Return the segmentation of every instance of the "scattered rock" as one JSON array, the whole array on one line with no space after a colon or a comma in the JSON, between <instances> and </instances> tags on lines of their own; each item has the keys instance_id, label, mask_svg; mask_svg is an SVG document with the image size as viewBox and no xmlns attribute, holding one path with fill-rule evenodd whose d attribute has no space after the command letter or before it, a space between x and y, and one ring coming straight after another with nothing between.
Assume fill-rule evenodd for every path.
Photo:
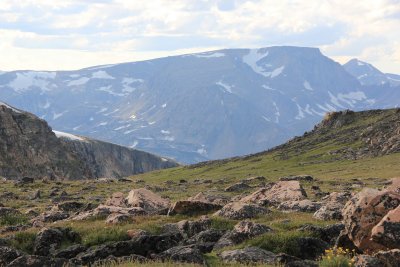
<instances>
[{"instance_id":1,"label":"scattered rock","mask_svg":"<svg viewBox=\"0 0 400 267\"><path fill-rule=\"evenodd\" d=\"M219 256L223 261L228 263L231 262L235 262L245 264L253 263L257 263L274 264L276 259L276 255L273 253L262 249L257 247L246 247L248 248L232 250L227 251L223 251Z\"/></svg>"},{"instance_id":2,"label":"scattered rock","mask_svg":"<svg viewBox=\"0 0 400 267\"><path fill-rule=\"evenodd\" d=\"M163 232L168 233L178 233L187 238L193 237L195 235L199 233L209 229L211 226L211 220L206 217L203 217L199 219L201 220L193 221L183 220L176 223L172 223L166 224L163 227Z\"/></svg>"},{"instance_id":3,"label":"scattered rock","mask_svg":"<svg viewBox=\"0 0 400 267\"><path fill-rule=\"evenodd\" d=\"M170 201L144 188L139 189L135 189L130 191L127 198L127 204L131 207L139 207L146 211L147 213L152 214L166 214L168 210L170 205Z\"/></svg>"},{"instance_id":4,"label":"scattered rock","mask_svg":"<svg viewBox=\"0 0 400 267\"><path fill-rule=\"evenodd\" d=\"M373 252L373 251L384 250L389 248L385 245L380 244L370 239L372 235L371 229L379 223L388 212L398 207L400 203L400 194L392 191L380 191L373 189L366 188L356 195L349 201L347 203L343 211L343 220L347 234L357 247L363 251L367 250Z\"/></svg>"},{"instance_id":5,"label":"scattered rock","mask_svg":"<svg viewBox=\"0 0 400 267\"><path fill-rule=\"evenodd\" d=\"M344 224L339 223L337 224L330 225L323 227L322 227L314 225L305 225L298 229L300 231L305 231L310 232L322 239L324 241L328 243L332 246L334 246L337 238L338 238L342 230L344 230Z\"/></svg>"},{"instance_id":6,"label":"scattered rock","mask_svg":"<svg viewBox=\"0 0 400 267\"><path fill-rule=\"evenodd\" d=\"M142 208L138 207L125 208L121 207L111 206L99 205L98 207L93 210L85 212L83 212L71 218L71 220L84 220L95 217L104 217L108 216L112 214L120 214L134 216L141 216L146 214L146 213Z\"/></svg>"},{"instance_id":7,"label":"scattered rock","mask_svg":"<svg viewBox=\"0 0 400 267\"><path fill-rule=\"evenodd\" d=\"M42 198L41 197L41 191L39 190L35 190L29 198L30 200L34 200Z\"/></svg>"},{"instance_id":8,"label":"scattered rock","mask_svg":"<svg viewBox=\"0 0 400 267\"><path fill-rule=\"evenodd\" d=\"M307 199L303 199L305 200L293 201L286 201L280 204L277 208L280 210L286 211L305 212L314 212L320 208L321 207L321 203L312 201Z\"/></svg>"},{"instance_id":9,"label":"scattered rock","mask_svg":"<svg viewBox=\"0 0 400 267\"><path fill-rule=\"evenodd\" d=\"M15 259L23 255L23 253L13 248L5 246L0 246L0 266L5 266L9 263L13 261Z\"/></svg>"},{"instance_id":10,"label":"scattered rock","mask_svg":"<svg viewBox=\"0 0 400 267\"><path fill-rule=\"evenodd\" d=\"M44 228L40 230L35 239L33 251L35 255L43 256L47 256L51 254L54 254L55 250L59 248L63 239L71 242L75 242L80 241L80 237L77 233L68 228Z\"/></svg>"},{"instance_id":11,"label":"scattered rock","mask_svg":"<svg viewBox=\"0 0 400 267\"><path fill-rule=\"evenodd\" d=\"M55 252L54 255L55 258L60 258L71 259L77 256L78 254L83 252L87 250L88 249L84 246L80 244L76 244L63 249L61 249Z\"/></svg>"},{"instance_id":12,"label":"scattered rock","mask_svg":"<svg viewBox=\"0 0 400 267\"><path fill-rule=\"evenodd\" d=\"M298 181L280 181L272 186L271 188L264 188L260 189L249 196L245 197L246 198L241 199L241 202L249 203L256 203L262 205L268 205L266 204L274 205L278 205L283 202L288 201L296 201L306 199L307 195L303 188Z\"/></svg>"},{"instance_id":13,"label":"scattered rock","mask_svg":"<svg viewBox=\"0 0 400 267\"><path fill-rule=\"evenodd\" d=\"M60 211L49 211L51 212L47 212L43 213L36 217L31 220L31 223L36 227L40 227L44 225L45 223L49 222L53 222L63 220L69 218L70 215L68 213Z\"/></svg>"},{"instance_id":14,"label":"scattered rock","mask_svg":"<svg viewBox=\"0 0 400 267\"><path fill-rule=\"evenodd\" d=\"M7 265L7 267L22 267L20 266L29 267L60 267L67 266L68 262L68 260L64 259L45 257L46 256L28 255L24 255L17 258Z\"/></svg>"},{"instance_id":15,"label":"scattered rock","mask_svg":"<svg viewBox=\"0 0 400 267\"><path fill-rule=\"evenodd\" d=\"M308 175L295 175L297 176L292 176L282 177L278 180L283 181L305 181L309 182L314 181L314 178L312 176Z\"/></svg>"},{"instance_id":16,"label":"scattered rock","mask_svg":"<svg viewBox=\"0 0 400 267\"><path fill-rule=\"evenodd\" d=\"M353 266L356 267L381 267L385 266L378 258L368 255L358 255L353 258L354 260Z\"/></svg>"},{"instance_id":17,"label":"scattered rock","mask_svg":"<svg viewBox=\"0 0 400 267\"><path fill-rule=\"evenodd\" d=\"M9 215L13 215L20 214L20 213L17 209L6 207L0 207L0 217L1 217Z\"/></svg>"},{"instance_id":18,"label":"scattered rock","mask_svg":"<svg viewBox=\"0 0 400 267\"><path fill-rule=\"evenodd\" d=\"M313 217L320 220L341 220L342 218L342 211L346 203L351 197L351 193L349 192L343 192L339 193L337 192L333 192L327 196L322 199L323 204L321 208L314 213Z\"/></svg>"},{"instance_id":19,"label":"scattered rock","mask_svg":"<svg viewBox=\"0 0 400 267\"><path fill-rule=\"evenodd\" d=\"M220 205L225 205L230 202L230 198L226 196L214 195L207 195L202 192L199 193L193 197L188 198L187 200L190 201L199 201L208 203L212 203Z\"/></svg>"},{"instance_id":20,"label":"scattered rock","mask_svg":"<svg viewBox=\"0 0 400 267\"><path fill-rule=\"evenodd\" d=\"M203 265L205 262L205 260L201 252L198 248L190 246L178 246L169 249L159 254L156 258L158 259L165 260L169 260L177 262L190 263L199 264Z\"/></svg>"},{"instance_id":21,"label":"scattered rock","mask_svg":"<svg viewBox=\"0 0 400 267\"><path fill-rule=\"evenodd\" d=\"M108 224L119 224L128 222L132 221L132 216L128 214L110 214L106 219L105 223L106 222Z\"/></svg>"},{"instance_id":22,"label":"scattered rock","mask_svg":"<svg viewBox=\"0 0 400 267\"><path fill-rule=\"evenodd\" d=\"M60 203L55 206L55 209L58 210L65 212L75 212L82 211L85 207L85 203L74 201L67 201L69 202L64 202Z\"/></svg>"},{"instance_id":23,"label":"scattered rock","mask_svg":"<svg viewBox=\"0 0 400 267\"><path fill-rule=\"evenodd\" d=\"M237 220L254 218L258 216L266 214L270 212L268 209L255 204L249 204L237 202L233 202L224 206L222 209L215 213L215 215L228 218L229 219L233 219Z\"/></svg>"},{"instance_id":24,"label":"scattered rock","mask_svg":"<svg viewBox=\"0 0 400 267\"><path fill-rule=\"evenodd\" d=\"M113 193L111 196L105 203L106 206L112 206L123 207L127 207L127 201L125 197L124 193L120 192L115 192L117 193Z\"/></svg>"},{"instance_id":25,"label":"scattered rock","mask_svg":"<svg viewBox=\"0 0 400 267\"><path fill-rule=\"evenodd\" d=\"M139 229L132 229L127 231L128 236L132 239L133 238L137 238L144 235L148 235L150 234L146 231Z\"/></svg>"},{"instance_id":26,"label":"scattered rock","mask_svg":"<svg viewBox=\"0 0 400 267\"><path fill-rule=\"evenodd\" d=\"M178 201L172 205L168 212L168 215L172 215L179 214L185 215L206 214L217 210L221 208L222 208L222 206L217 204L204 202L200 201L196 201L182 200L183 201Z\"/></svg>"},{"instance_id":27,"label":"scattered rock","mask_svg":"<svg viewBox=\"0 0 400 267\"><path fill-rule=\"evenodd\" d=\"M252 187L247 184L242 182L241 182L234 184L225 188L225 191L228 192L238 192L246 190L251 188Z\"/></svg>"}]
</instances>

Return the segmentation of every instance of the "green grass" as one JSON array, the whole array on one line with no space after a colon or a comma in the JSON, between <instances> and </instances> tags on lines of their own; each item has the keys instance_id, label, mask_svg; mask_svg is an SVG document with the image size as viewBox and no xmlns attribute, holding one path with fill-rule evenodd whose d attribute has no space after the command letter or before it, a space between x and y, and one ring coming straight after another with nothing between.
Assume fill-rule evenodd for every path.
<instances>
[{"instance_id":1,"label":"green grass","mask_svg":"<svg viewBox=\"0 0 400 267\"><path fill-rule=\"evenodd\" d=\"M29 254L33 253L34 242L36 237L36 232L29 230L30 231L17 232L14 237L10 242L10 245L17 249L18 249Z\"/></svg>"},{"instance_id":2,"label":"green grass","mask_svg":"<svg viewBox=\"0 0 400 267\"><path fill-rule=\"evenodd\" d=\"M28 222L28 218L24 215L20 214L7 214L1 217L0 218L0 226L13 226L27 223Z\"/></svg>"}]
</instances>

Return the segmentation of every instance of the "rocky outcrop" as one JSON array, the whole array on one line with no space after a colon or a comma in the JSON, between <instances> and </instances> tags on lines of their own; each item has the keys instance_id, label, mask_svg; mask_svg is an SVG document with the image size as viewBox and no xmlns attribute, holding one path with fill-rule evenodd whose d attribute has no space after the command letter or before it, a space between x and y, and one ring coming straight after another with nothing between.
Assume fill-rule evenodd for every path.
<instances>
[{"instance_id":1,"label":"rocky outcrop","mask_svg":"<svg viewBox=\"0 0 400 267\"><path fill-rule=\"evenodd\" d=\"M183 201L178 201L174 203L171 207L168 212L169 215L181 214L184 215L198 215L210 213L222 208L222 206L214 203L200 201L196 201L182 200Z\"/></svg>"},{"instance_id":2,"label":"rocky outcrop","mask_svg":"<svg viewBox=\"0 0 400 267\"><path fill-rule=\"evenodd\" d=\"M165 199L149 190L144 188L134 189L130 191L126 199L127 205L131 207L139 207L146 211L147 213L152 214L166 214L170 206L170 201L167 199Z\"/></svg>"},{"instance_id":3,"label":"rocky outcrop","mask_svg":"<svg viewBox=\"0 0 400 267\"><path fill-rule=\"evenodd\" d=\"M371 232L371 236L372 240L389 248L400 248L400 205L397 208L388 212L377 225L373 228Z\"/></svg>"},{"instance_id":4,"label":"rocky outcrop","mask_svg":"<svg viewBox=\"0 0 400 267\"><path fill-rule=\"evenodd\" d=\"M388 213L398 207L400 203L400 194L393 191L382 191L366 188L352 198L346 205L343 211L343 219L346 232L350 240L362 251L373 251L384 250L391 247L398 242L396 235L392 237L389 233L398 228L398 223L388 224L388 218L392 217L396 221L398 211L393 211L390 215ZM384 241L391 240L387 245ZM375 238L371 239L373 233ZM388 217L384 218L387 214ZM376 227L373 232L375 225Z\"/></svg>"},{"instance_id":5,"label":"rocky outcrop","mask_svg":"<svg viewBox=\"0 0 400 267\"><path fill-rule=\"evenodd\" d=\"M349 192L333 192L323 198L322 199L322 206L314 213L313 217L320 220L341 220L342 218L342 210L344 207L346 203L351 197L351 193Z\"/></svg>"},{"instance_id":6,"label":"rocky outcrop","mask_svg":"<svg viewBox=\"0 0 400 267\"><path fill-rule=\"evenodd\" d=\"M262 205L267 205L265 204L274 205L278 205L283 202L290 201L297 201L305 199L307 195L305 191L298 181L280 181L273 185L269 188L262 188L250 195L245 197L240 200L241 202L250 203L254 203Z\"/></svg>"},{"instance_id":7,"label":"rocky outcrop","mask_svg":"<svg viewBox=\"0 0 400 267\"><path fill-rule=\"evenodd\" d=\"M247 248L227 251L220 253L219 257L225 262L233 262L245 264L257 263L270 264L274 264L277 256L273 253L257 247L245 247Z\"/></svg>"},{"instance_id":8,"label":"rocky outcrop","mask_svg":"<svg viewBox=\"0 0 400 267\"><path fill-rule=\"evenodd\" d=\"M73 135L62 135L59 139L45 121L30 113L15 109L0 102L0 176L15 180L25 176L35 178L60 179L77 179L107 177L117 177L126 176L153 170L177 166L174 161L158 157L148 153L131 149L113 144L80 137L69 138Z\"/></svg>"}]
</instances>

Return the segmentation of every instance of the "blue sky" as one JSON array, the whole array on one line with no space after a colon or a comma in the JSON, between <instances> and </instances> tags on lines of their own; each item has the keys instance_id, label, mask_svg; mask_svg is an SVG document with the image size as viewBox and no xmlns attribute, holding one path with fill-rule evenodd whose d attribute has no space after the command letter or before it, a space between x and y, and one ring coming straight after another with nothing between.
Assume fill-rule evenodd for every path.
<instances>
[{"instance_id":1,"label":"blue sky","mask_svg":"<svg viewBox=\"0 0 400 267\"><path fill-rule=\"evenodd\" d=\"M400 0L373 0L353 1L333 0L329 1L319 0L298 1L294 0L154 0L150 1L136 0L0 0L0 70L28 69L47 70L77 69L89 66L131 61L224 48L251 48L278 45L290 45L319 47L324 54L342 63L355 57L373 64L384 72L400 73Z\"/></svg>"}]
</instances>

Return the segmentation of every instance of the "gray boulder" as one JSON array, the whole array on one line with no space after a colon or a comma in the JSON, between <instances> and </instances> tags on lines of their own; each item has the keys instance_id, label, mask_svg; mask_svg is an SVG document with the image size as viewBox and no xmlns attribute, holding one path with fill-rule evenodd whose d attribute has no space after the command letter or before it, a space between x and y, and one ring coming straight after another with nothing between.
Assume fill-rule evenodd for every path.
<instances>
[{"instance_id":1,"label":"gray boulder","mask_svg":"<svg viewBox=\"0 0 400 267\"><path fill-rule=\"evenodd\" d=\"M225 251L224 251L218 255L223 261L228 263L233 262L244 264L257 263L274 264L277 256L273 253L262 249L257 247L246 247L248 248Z\"/></svg>"}]
</instances>

